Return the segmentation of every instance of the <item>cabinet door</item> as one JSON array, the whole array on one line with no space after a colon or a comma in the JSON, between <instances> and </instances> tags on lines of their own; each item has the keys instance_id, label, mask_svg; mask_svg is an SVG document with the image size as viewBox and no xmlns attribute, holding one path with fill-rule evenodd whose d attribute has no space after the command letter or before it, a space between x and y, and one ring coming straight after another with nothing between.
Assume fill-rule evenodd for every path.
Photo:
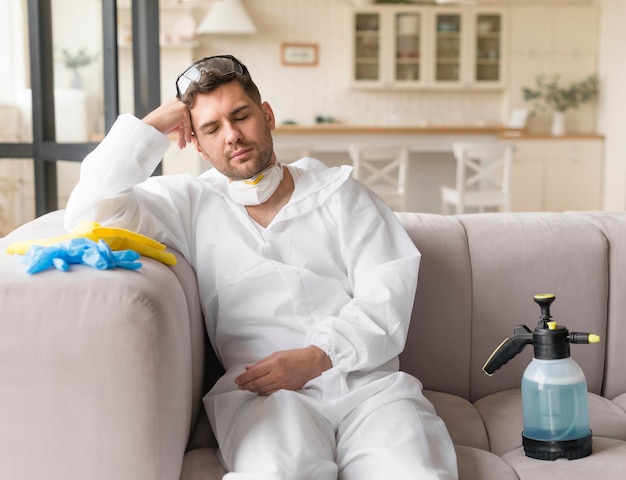
<instances>
[{"instance_id":1,"label":"cabinet door","mask_svg":"<svg viewBox=\"0 0 626 480\"><path fill-rule=\"evenodd\" d=\"M602 139L574 139L534 140L517 141L511 179L512 211L556 211L579 210L597 210L601 208L602 178Z\"/></svg>"},{"instance_id":2,"label":"cabinet door","mask_svg":"<svg viewBox=\"0 0 626 480\"><path fill-rule=\"evenodd\" d=\"M565 142L559 146L559 155L552 158L547 158L545 172L546 179L545 204L545 209L549 211L582 210L597 210L601 208L602 166L602 144L600 140L594 141L577 141Z\"/></svg>"},{"instance_id":3,"label":"cabinet door","mask_svg":"<svg viewBox=\"0 0 626 480\"><path fill-rule=\"evenodd\" d=\"M432 20L434 27L432 48L434 52L433 71L433 83L434 87L469 88L479 87L486 88L500 88L504 87L505 18L504 11L500 9L447 9L439 9L434 11Z\"/></svg>"},{"instance_id":4,"label":"cabinet door","mask_svg":"<svg viewBox=\"0 0 626 480\"><path fill-rule=\"evenodd\" d=\"M488 12L478 13L472 18L473 45L472 68L472 76L471 80L474 85L499 85L503 84L504 31L504 17L502 13Z\"/></svg>"},{"instance_id":5,"label":"cabinet door","mask_svg":"<svg viewBox=\"0 0 626 480\"><path fill-rule=\"evenodd\" d=\"M424 32L423 25L423 16L421 12L411 11L399 11L394 13L393 17L394 31L394 53L393 82L400 84L415 85L421 83L424 75L423 62L423 55L424 43L423 36Z\"/></svg>"},{"instance_id":6,"label":"cabinet door","mask_svg":"<svg viewBox=\"0 0 626 480\"><path fill-rule=\"evenodd\" d=\"M542 156L526 155L518 155L516 151L511 174L511 210L516 212L523 211L540 211L544 210L544 162Z\"/></svg>"},{"instance_id":7,"label":"cabinet door","mask_svg":"<svg viewBox=\"0 0 626 480\"><path fill-rule=\"evenodd\" d=\"M441 11L435 13L434 22L435 27L434 40L434 48L435 52L434 61L434 83L440 85L459 85L461 81L461 69L463 25L461 12L455 12Z\"/></svg>"},{"instance_id":8,"label":"cabinet door","mask_svg":"<svg viewBox=\"0 0 626 480\"><path fill-rule=\"evenodd\" d=\"M381 14L376 12L360 12L355 14L354 21L354 69L352 78L355 82L375 84L382 81L383 77L382 66L382 54L381 49L383 37Z\"/></svg>"}]
</instances>

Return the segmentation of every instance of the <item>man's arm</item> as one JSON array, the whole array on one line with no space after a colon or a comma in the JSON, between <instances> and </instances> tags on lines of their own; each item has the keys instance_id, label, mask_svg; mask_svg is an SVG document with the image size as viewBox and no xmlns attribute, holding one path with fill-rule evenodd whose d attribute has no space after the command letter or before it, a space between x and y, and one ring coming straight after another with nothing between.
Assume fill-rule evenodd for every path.
<instances>
[{"instance_id":1,"label":"man's arm","mask_svg":"<svg viewBox=\"0 0 626 480\"><path fill-rule=\"evenodd\" d=\"M341 194L334 197L331 203L336 220L337 237L347 275L350 280L352 300L343 305L337 313L316 324L309 335L308 341L328 353L334 366L343 372L366 371L374 370L391 361L395 363L405 344L414 301L421 255L393 212L386 206L382 200L352 179L341 189ZM388 364L388 368L397 368L397 365Z\"/></svg>"},{"instance_id":2,"label":"man's arm","mask_svg":"<svg viewBox=\"0 0 626 480\"><path fill-rule=\"evenodd\" d=\"M85 158L81 166L80 180L72 192L66 208L65 221L66 229L73 230L81 221L94 221L104 225L121 227L145 234L184 252L187 244L186 236L191 226L183 224L184 212L190 208L188 200L188 181L182 176L173 176L149 178L171 144L165 133L179 130L179 145L184 146L192 134L188 109L181 101L173 100L165 103L149 114L142 121L129 114L121 115L98 147Z\"/></svg>"}]
</instances>

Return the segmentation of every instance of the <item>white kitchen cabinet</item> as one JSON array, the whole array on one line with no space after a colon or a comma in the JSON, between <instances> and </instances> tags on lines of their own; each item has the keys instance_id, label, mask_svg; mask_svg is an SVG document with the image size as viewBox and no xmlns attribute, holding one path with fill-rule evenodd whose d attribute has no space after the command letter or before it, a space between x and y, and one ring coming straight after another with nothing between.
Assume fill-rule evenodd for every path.
<instances>
[{"instance_id":1,"label":"white kitchen cabinet","mask_svg":"<svg viewBox=\"0 0 626 480\"><path fill-rule=\"evenodd\" d=\"M503 9L465 8L452 9L442 8L433 10L431 22L433 33L430 45L433 50L433 62L432 77L429 83L433 86L441 88L504 88L505 60L506 56L505 33L506 16Z\"/></svg>"},{"instance_id":2,"label":"white kitchen cabinet","mask_svg":"<svg viewBox=\"0 0 626 480\"><path fill-rule=\"evenodd\" d=\"M503 88L505 80L505 10L496 8L449 8L378 6L355 10L353 17L353 57L352 82L355 86L379 88L432 88L436 89L491 88Z\"/></svg>"},{"instance_id":3,"label":"white kitchen cabinet","mask_svg":"<svg viewBox=\"0 0 626 480\"><path fill-rule=\"evenodd\" d=\"M424 58L426 50L424 42L425 14L423 9L409 7L401 8L372 7L356 11L353 17L353 63L352 80L355 85L379 88L402 87L416 87L424 85Z\"/></svg>"},{"instance_id":4,"label":"white kitchen cabinet","mask_svg":"<svg viewBox=\"0 0 626 480\"><path fill-rule=\"evenodd\" d=\"M597 136L556 138L543 137L535 138L531 137L515 140L515 152L512 173L511 202L513 211L555 211L578 210L601 210L602 184L602 159L603 139Z\"/></svg>"}]
</instances>

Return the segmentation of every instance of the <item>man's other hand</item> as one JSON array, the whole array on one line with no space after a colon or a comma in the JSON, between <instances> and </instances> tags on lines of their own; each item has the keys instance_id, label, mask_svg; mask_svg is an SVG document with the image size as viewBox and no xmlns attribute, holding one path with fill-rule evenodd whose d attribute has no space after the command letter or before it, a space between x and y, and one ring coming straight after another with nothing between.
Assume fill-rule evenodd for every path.
<instances>
[{"instance_id":1,"label":"man's other hand","mask_svg":"<svg viewBox=\"0 0 626 480\"><path fill-rule=\"evenodd\" d=\"M246 371L237 377L235 381L240 389L257 393L261 395L269 395L280 389L297 390L301 388L310 380L319 376L323 372L331 368L332 364L326 353L316 346L312 345L305 348L281 351L274 353L254 364L246 367Z\"/></svg>"}]
</instances>

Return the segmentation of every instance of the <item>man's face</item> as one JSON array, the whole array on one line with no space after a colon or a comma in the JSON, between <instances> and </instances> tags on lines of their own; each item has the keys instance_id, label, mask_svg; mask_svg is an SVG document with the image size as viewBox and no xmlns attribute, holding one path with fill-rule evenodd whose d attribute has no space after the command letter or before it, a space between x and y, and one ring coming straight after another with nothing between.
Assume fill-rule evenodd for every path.
<instances>
[{"instance_id":1,"label":"man's face","mask_svg":"<svg viewBox=\"0 0 626 480\"><path fill-rule=\"evenodd\" d=\"M275 119L270 106L265 102L260 106L247 96L238 81L230 81L209 93L197 95L193 106L190 110L194 135L194 142L203 159L210 161L215 168L231 180L240 180L252 177L270 165L273 160L273 145L271 133L275 126Z\"/></svg>"}]
</instances>

